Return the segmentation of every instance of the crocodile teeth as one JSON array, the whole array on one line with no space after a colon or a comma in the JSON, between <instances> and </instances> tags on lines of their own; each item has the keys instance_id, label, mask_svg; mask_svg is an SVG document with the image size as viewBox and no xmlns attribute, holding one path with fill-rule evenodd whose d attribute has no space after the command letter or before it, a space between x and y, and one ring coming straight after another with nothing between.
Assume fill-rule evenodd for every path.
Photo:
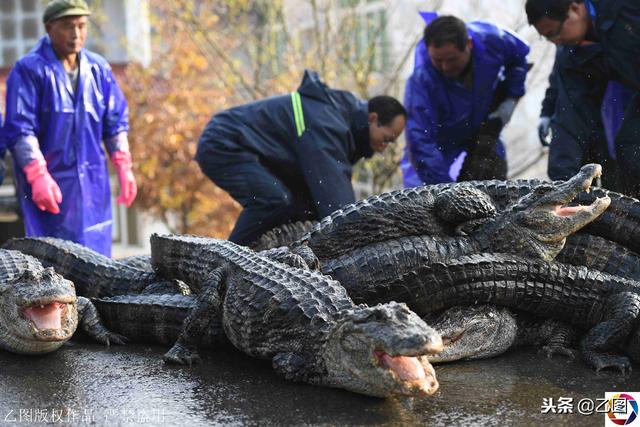
<instances>
[{"instance_id":1,"label":"crocodile teeth","mask_svg":"<svg viewBox=\"0 0 640 427\"><path fill-rule=\"evenodd\" d=\"M31 321L38 330L55 329L61 329L61 317L63 313L64 304L58 303L52 303L45 305L38 305L29 307L24 310L24 316Z\"/></svg>"}]
</instances>

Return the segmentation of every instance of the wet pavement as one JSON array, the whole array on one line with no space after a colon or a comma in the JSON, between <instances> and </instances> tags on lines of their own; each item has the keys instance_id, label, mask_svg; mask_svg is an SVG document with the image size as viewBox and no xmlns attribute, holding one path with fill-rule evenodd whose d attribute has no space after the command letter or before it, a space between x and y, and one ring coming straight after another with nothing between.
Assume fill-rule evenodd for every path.
<instances>
[{"instance_id":1,"label":"wet pavement","mask_svg":"<svg viewBox=\"0 0 640 427\"><path fill-rule=\"evenodd\" d=\"M292 383L276 377L268 363L252 359L232 349L203 352L203 363L191 368L165 365L161 360L165 347L129 344L125 346L108 348L85 342L73 342L54 353L43 356L20 356L0 351L0 424L23 425L151 425L410 425L576 425L603 425L605 414L577 415L578 400L603 398L605 391L640 391L640 368L627 377L611 372L596 373L580 362L573 362L561 357L550 360L530 349L521 350L490 360L435 366L441 388L435 396L422 399L386 400L367 397L340 390ZM574 415L540 413L544 398L552 398L555 403L561 398L573 398Z\"/></svg>"}]
</instances>

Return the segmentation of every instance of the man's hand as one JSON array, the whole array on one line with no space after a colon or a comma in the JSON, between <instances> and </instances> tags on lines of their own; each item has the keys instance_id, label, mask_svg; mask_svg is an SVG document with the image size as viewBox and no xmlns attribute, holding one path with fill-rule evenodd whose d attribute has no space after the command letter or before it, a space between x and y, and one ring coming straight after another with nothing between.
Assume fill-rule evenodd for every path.
<instances>
[{"instance_id":1,"label":"man's hand","mask_svg":"<svg viewBox=\"0 0 640 427\"><path fill-rule=\"evenodd\" d=\"M131 206L137 194L137 185L132 170L132 162L130 153L126 151L117 151L112 154L111 159L117 172L120 185L120 195L115 201L120 204L124 204L127 208Z\"/></svg>"},{"instance_id":2,"label":"man's hand","mask_svg":"<svg viewBox=\"0 0 640 427\"><path fill-rule=\"evenodd\" d=\"M517 103L517 98L507 98L500 104L494 112L490 113L488 117L489 119L498 118L502 121L503 127L509 122L514 111Z\"/></svg>"},{"instance_id":3,"label":"man's hand","mask_svg":"<svg viewBox=\"0 0 640 427\"><path fill-rule=\"evenodd\" d=\"M59 187L47 170L45 159L35 159L25 166L23 170L26 176L27 182L31 185L32 193L32 200L40 210L46 211L55 214L60 213L59 203L61 203L62 199L61 191Z\"/></svg>"},{"instance_id":4,"label":"man's hand","mask_svg":"<svg viewBox=\"0 0 640 427\"><path fill-rule=\"evenodd\" d=\"M540 142L545 147L550 145L549 137L550 125L550 117L545 116L541 116L539 120L538 129L538 134Z\"/></svg>"}]
</instances>

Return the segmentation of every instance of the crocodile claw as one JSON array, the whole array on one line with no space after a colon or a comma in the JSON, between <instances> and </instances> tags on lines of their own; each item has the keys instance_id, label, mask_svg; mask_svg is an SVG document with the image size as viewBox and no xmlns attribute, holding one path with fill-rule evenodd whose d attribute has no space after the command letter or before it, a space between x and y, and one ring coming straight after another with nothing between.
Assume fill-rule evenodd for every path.
<instances>
[{"instance_id":1,"label":"crocodile claw","mask_svg":"<svg viewBox=\"0 0 640 427\"><path fill-rule=\"evenodd\" d=\"M117 345L123 345L129 341L125 336L118 334L110 332L109 331L105 337L105 342L104 342L108 347L112 344Z\"/></svg>"},{"instance_id":2,"label":"crocodile claw","mask_svg":"<svg viewBox=\"0 0 640 427\"><path fill-rule=\"evenodd\" d=\"M181 344L177 343L167 352L163 356L163 360L168 363L172 363L191 366L196 363L200 362L201 359L196 351L188 348Z\"/></svg>"},{"instance_id":3,"label":"crocodile claw","mask_svg":"<svg viewBox=\"0 0 640 427\"><path fill-rule=\"evenodd\" d=\"M575 360L575 356L576 354L574 350L563 346L557 345L544 345L540 350L540 352L544 353L547 358L551 359L555 355L562 355L567 357L572 360Z\"/></svg>"},{"instance_id":4,"label":"crocodile claw","mask_svg":"<svg viewBox=\"0 0 640 427\"><path fill-rule=\"evenodd\" d=\"M627 375L631 373L632 369L631 364L629 358L624 356L606 355L595 355L592 362L597 372L607 368L611 368L618 369L623 375Z\"/></svg>"},{"instance_id":5,"label":"crocodile claw","mask_svg":"<svg viewBox=\"0 0 640 427\"><path fill-rule=\"evenodd\" d=\"M104 345L109 346L112 344L117 345L124 345L128 340L125 336L115 333L109 331L104 328L96 328L88 332L93 339L97 342Z\"/></svg>"}]
</instances>

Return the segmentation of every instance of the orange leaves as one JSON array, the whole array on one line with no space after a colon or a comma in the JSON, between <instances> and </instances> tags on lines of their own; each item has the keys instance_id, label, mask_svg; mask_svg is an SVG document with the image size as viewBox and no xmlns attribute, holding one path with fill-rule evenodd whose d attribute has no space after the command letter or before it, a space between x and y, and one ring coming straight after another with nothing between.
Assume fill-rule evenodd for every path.
<instances>
[{"instance_id":1,"label":"orange leaves","mask_svg":"<svg viewBox=\"0 0 640 427\"><path fill-rule=\"evenodd\" d=\"M390 86L399 77L392 72L401 67L372 71L373 52L365 42L360 52L342 50L343 46L355 48L354 31L348 31L346 18L352 18L335 2L302 1L295 4L299 10L310 9L313 25L300 26L299 19L288 20L284 1L230 0L223 2L216 0L151 0L152 62L147 69L137 65L128 65L122 82L130 107L130 141L136 176L140 187L137 204L164 221L177 232L227 237L241 208L230 197L207 179L193 160L201 131L212 115L224 109L268 96L291 92L297 88L305 68L316 69L331 87L347 89L361 96L368 94L373 83L383 83ZM384 166L390 162L379 160L367 164L374 175L397 170L394 158L390 168ZM374 34L379 39L384 32L384 27L373 26L370 31L356 34Z\"/></svg>"},{"instance_id":2,"label":"orange leaves","mask_svg":"<svg viewBox=\"0 0 640 427\"><path fill-rule=\"evenodd\" d=\"M125 72L123 86L130 106L130 142L136 177L139 184L138 205L166 223L176 232L226 237L232 228L240 209L232 199L204 176L193 159L200 134L206 123L215 111L226 107L230 93L226 87L218 85L208 71L214 64L201 53L193 38L177 29L184 28L183 22L165 5L162 28L167 32L159 35L159 42L154 45L154 56L151 65L146 69L136 66L129 66Z\"/></svg>"}]
</instances>

